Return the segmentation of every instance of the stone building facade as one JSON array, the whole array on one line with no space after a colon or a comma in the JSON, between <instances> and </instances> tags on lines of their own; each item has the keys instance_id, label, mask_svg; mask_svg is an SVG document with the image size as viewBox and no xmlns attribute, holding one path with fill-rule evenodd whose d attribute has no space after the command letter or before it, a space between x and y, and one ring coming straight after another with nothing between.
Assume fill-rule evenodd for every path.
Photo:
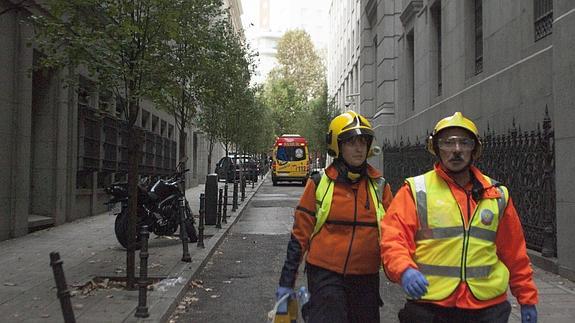
<instances>
[{"instance_id":1,"label":"stone building facade","mask_svg":"<svg viewBox=\"0 0 575 323\"><path fill-rule=\"evenodd\" d=\"M65 223L80 218L105 212L108 198L103 189L108 183L125 178L127 156L115 100L109 94L97 90L94 84L82 71L60 70L33 70L34 63L42 54L29 44L34 34L33 28L24 19L37 9L31 0L23 7L21 1L9 0L0 0L0 94L0 160L0 240L18 237L38 228ZM178 156L179 133L173 116L155 107L153 103L143 99L140 105L141 110L136 125L144 133L143 157L140 169L144 174L167 174L175 167ZM186 149L188 158L187 166L191 171L187 177L187 188L204 182L207 174L213 172L214 165L224 153L220 144L215 145L212 160L212 169L208 171L208 140L195 125L187 129ZM237 15L233 20L238 25L241 6L240 1L227 1L231 13ZM78 87L72 88L64 85L69 72L78 75Z\"/></svg>"},{"instance_id":2,"label":"stone building facade","mask_svg":"<svg viewBox=\"0 0 575 323\"><path fill-rule=\"evenodd\" d=\"M536 130L543 120L547 110L552 122L555 147L555 188L557 235L557 258L547 259L560 274L575 280L575 243L571 237L575 224L570 218L575 205L575 169L569 161L575 157L575 108L575 2L568 0L515 0L501 1L479 0L354 0L360 7L359 102L360 112L370 118L375 127L378 141L397 142L401 140L413 142L425 140L439 119L459 110L475 121L482 133L488 129L496 133L504 133L515 124L526 130ZM328 75L340 73L331 65ZM330 96L339 102L337 92L331 91ZM381 167L384 157L372 162ZM333 0L332 6L341 5L342 1Z\"/></svg>"}]
</instances>

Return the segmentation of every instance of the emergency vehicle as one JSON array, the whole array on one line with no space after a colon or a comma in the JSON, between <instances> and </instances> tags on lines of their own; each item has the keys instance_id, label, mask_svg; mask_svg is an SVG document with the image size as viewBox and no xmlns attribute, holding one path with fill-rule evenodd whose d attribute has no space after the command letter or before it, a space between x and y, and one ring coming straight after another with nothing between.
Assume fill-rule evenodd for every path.
<instances>
[{"instance_id":1,"label":"emergency vehicle","mask_svg":"<svg viewBox=\"0 0 575 323\"><path fill-rule=\"evenodd\" d=\"M310 162L307 139L297 134L284 134L276 139L272 154L272 182L275 187L279 181L298 181L305 185L310 174Z\"/></svg>"}]
</instances>

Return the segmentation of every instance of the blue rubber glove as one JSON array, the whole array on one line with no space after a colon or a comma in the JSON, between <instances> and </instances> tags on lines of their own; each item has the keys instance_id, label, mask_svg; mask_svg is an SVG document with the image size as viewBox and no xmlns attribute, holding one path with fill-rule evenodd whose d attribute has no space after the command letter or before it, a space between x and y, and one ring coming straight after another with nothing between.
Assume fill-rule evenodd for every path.
<instances>
[{"instance_id":1,"label":"blue rubber glove","mask_svg":"<svg viewBox=\"0 0 575 323\"><path fill-rule=\"evenodd\" d=\"M537 321L537 313L536 306L534 305L521 305L521 322L524 323L536 323Z\"/></svg>"},{"instance_id":2,"label":"blue rubber glove","mask_svg":"<svg viewBox=\"0 0 575 323\"><path fill-rule=\"evenodd\" d=\"M423 274L417 270L412 268L409 268L402 273L401 282L402 287L407 294L414 299L418 299L422 296L427 293L427 287L429 284Z\"/></svg>"},{"instance_id":3,"label":"blue rubber glove","mask_svg":"<svg viewBox=\"0 0 575 323\"><path fill-rule=\"evenodd\" d=\"M281 286L277 288L276 293L276 302L280 300L284 295L288 294L293 295L295 291L291 288L283 287ZM289 298L286 299L286 300L279 304L277 311L277 313L283 313L281 314L287 313L288 309L288 302Z\"/></svg>"}]
</instances>

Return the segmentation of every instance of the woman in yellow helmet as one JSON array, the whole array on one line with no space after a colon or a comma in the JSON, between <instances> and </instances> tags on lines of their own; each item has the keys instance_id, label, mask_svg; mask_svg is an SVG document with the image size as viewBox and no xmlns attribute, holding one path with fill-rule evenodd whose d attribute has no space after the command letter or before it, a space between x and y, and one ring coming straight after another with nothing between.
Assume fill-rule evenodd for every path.
<instances>
[{"instance_id":1,"label":"woman in yellow helmet","mask_svg":"<svg viewBox=\"0 0 575 323\"><path fill-rule=\"evenodd\" d=\"M379 172L367 163L367 157L371 154L374 135L373 130L367 119L353 111L348 111L338 116L331 121L326 140L328 152L335 160L323 173L312 177L308 182L295 212L295 220L277 292L278 299L287 293L292 293L299 265L306 254L306 270L311 298L304 308L302 313L307 322L379 322L379 308L382 304L379 292L379 270L381 263L379 255L379 223L392 199L391 191Z\"/></svg>"}]
</instances>

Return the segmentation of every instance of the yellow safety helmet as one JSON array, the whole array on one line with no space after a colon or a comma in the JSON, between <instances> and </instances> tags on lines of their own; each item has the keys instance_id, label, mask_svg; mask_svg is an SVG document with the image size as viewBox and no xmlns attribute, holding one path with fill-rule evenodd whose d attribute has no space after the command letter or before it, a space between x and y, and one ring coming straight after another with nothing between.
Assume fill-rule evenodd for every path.
<instances>
[{"instance_id":1,"label":"yellow safety helmet","mask_svg":"<svg viewBox=\"0 0 575 323\"><path fill-rule=\"evenodd\" d=\"M327 151L330 156L335 157L339 156L339 142L343 141L352 137L360 135L365 135L370 137L369 145L371 146L372 140L374 136L374 133L370 123L366 118L354 111L350 110L337 116L331 121L327 135L326 134ZM371 154L371 147L368 147L369 154Z\"/></svg>"},{"instance_id":2,"label":"yellow safety helmet","mask_svg":"<svg viewBox=\"0 0 575 323\"><path fill-rule=\"evenodd\" d=\"M456 127L462 128L472 133L477 143L475 150L473 154L474 159L479 158L482 152L482 145L477 128L473 121L463 116L461 112L455 112L452 116L446 117L440 120L436 125L434 129L432 134L428 137L427 144L427 149L432 155L436 155L434 144L434 139L439 132L447 128Z\"/></svg>"}]
</instances>

